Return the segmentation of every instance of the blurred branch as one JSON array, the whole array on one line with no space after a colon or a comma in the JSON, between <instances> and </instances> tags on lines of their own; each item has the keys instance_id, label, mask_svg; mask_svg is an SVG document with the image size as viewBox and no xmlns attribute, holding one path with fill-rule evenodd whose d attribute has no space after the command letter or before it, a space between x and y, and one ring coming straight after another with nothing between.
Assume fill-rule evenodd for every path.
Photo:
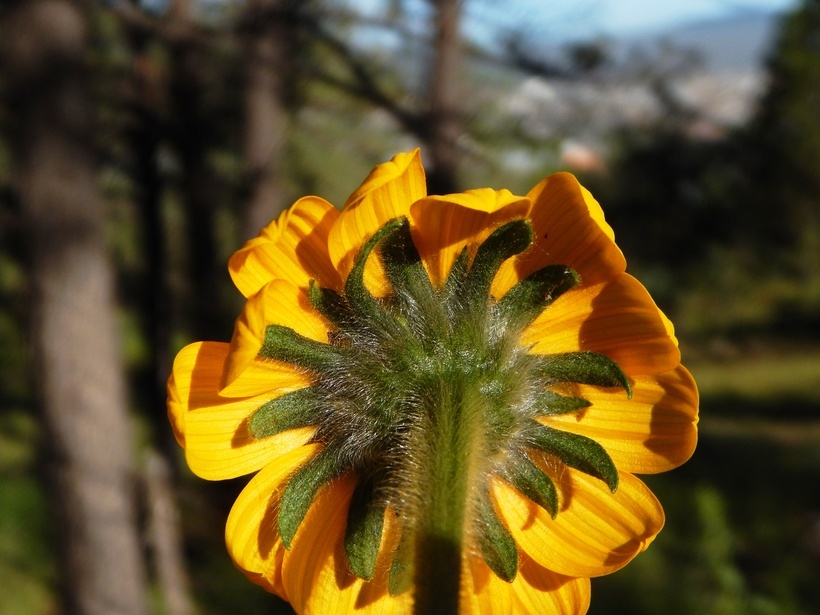
<instances>
[{"instance_id":1,"label":"blurred branch","mask_svg":"<svg viewBox=\"0 0 820 615\"><path fill-rule=\"evenodd\" d=\"M423 136L423 117L419 112L405 108L383 86L373 70L363 57L359 55L347 44L316 22L309 22L305 24L316 38L334 52L352 74L354 80L346 80L318 67L313 67L312 72L315 77L355 97L368 102L386 111L395 118L405 130L417 136Z\"/></svg>"}]
</instances>

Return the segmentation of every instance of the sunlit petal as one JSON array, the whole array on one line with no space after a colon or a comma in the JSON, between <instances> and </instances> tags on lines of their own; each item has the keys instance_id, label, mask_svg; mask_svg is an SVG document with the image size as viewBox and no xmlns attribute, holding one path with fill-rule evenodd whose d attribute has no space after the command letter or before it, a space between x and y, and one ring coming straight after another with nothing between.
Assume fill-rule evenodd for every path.
<instances>
[{"instance_id":1,"label":"sunlit petal","mask_svg":"<svg viewBox=\"0 0 820 615\"><path fill-rule=\"evenodd\" d=\"M355 485L355 479L348 475L337 480L323 488L316 498L294 539L291 550L285 553L283 564L283 578L288 598L296 611L303 614L356 613L375 615L411 612L412 593L407 592L397 597L390 596L387 587L387 572L390 562L388 549L383 549L377 561L375 576L371 582L364 581L351 574L345 553L343 540L348 507ZM388 534L395 531L389 520L391 515L386 515L382 541L389 544Z\"/></svg>"},{"instance_id":2,"label":"sunlit petal","mask_svg":"<svg viewBox=\"0 0 820 615\"><path fill-rule=\"evenodd\" d=\"M306 288L311 278L319 281L324 287L339 288L340 280L327 252L327 241L330 230L339 215L339 211L326 201L317 197L305 197L298 201L262 230L259 236L249 241L230 258L229 271L235 284L245 297L250 297L274 278L287 280L299 287Z\"/></svg>"},{"instance_id":3,"label":"sunlit petal","mask_svg":"<svg viewBox=\"0 0 820 615\"><path fill-rule=\"evenodd\" d=\"M315 431L312 427L291 430L268 438L257 440L248 432L247 422L252 414L272 396L236 399L220 397L218 383L229 349L229 344L213 342L200 342L186 347L178 355L174 364L172 383L169 387L169 410L174 424L179 425L184 437L186 460L192 471L203 478L217 480L236 477L259 470L280 454L301 446L309 440ZM278 391L274 397L283 393Z\"/></svg>"},{"instance_id":4,"label":"sunlit petal","mask_svg":"<svg viewBox=\"0 0 820 615\"><path fill-rule=\"evenodd\" d=\"M532 323L522 336L522 343L533 345L531 352L538 354L547 354L585 350L601 353L616 361L628 376L663 373L675 368L681 359L675 337L670 336L669 322L655 305L645 288L631 276L624 274L612 281L592 286L583 285L562 295Z\"/></svg>"},{"instance_id":5,"label":"sunlit petal","mask_svg":"<svg viewBox=\"0 0 820 615\"><path fill-rule=\"evenodd\" d=\"M633 398L628 401L624 391L581 385L570 392L592 402L592 406L576 413L542 418L542 422L562 430L579 434L593 439L605 448L619 469L635 473L654 473L667 471L685 462L693 453L697 440L697 422L698 396L692 377L683 366L656 376L636 376L632 383Z\"/></svg>"},{"instance_id":6,"label":"sunlit petal","mask_svg":"<svg viewBox=\"0 0 820 615\"><path fill-rule=\"evenodd\" d=\"M493 482L493 491L502 515L511 533L522 550L540 565L564 575L582 577L600 576L621 568L647 547L663 526L664 519L663 512L656 498L642 482L629 473L620 473L620 487L614 495L603 482L570 468L554 466L550 470L561 494L561 507L555 519L516 490L500 480Z\"/></svg>"},{"instance_id":7,"label":"sunlit petal","mask_svg":"<svg viewBox=\"0 0 820 615\"><path fill-rule=\"evenodd\" d=\"M281 574L282 562L285 550L278 532L276 520L279 499L289 476L317 452L320 446L314 444L299 447L286 452L278 451L278 455L271 459L269 464L256 475L242 491L233 506L227 520L225 536L228 550L234 562L251 580L283 598L287 597Z\"/></svg>"},{"instance_id":8,"label":"sunlit petal","mask_svg":"<svg viewBox=\"0 0 820 615\"><path fill-rule=\"evenodd\" d=\"M482 189L444 196L432 196L416 202L410 208L411 221L413 225L413 238L434 285L441 286L460 252L466 247L471 259L482 242L499 226L512 220L525 217L531 206L529 199L516 196L505 190Z\"/></svg>"},{"instance_id":9,"label":"sunlit petal","mask_svg":"<svg viewBox=\"0 0 820 615\"><path fill-rule=\"evenodd\" d=\"M290 365L258 356L264 342L266 327L272 324L287 326L303 336L327 343L328 325L313 308L305 291L286 280L274 280L263 287L259 292L249 299L235 325L230 351L226 361L222 382L221 394L230 397L241 397L260 394L281 388L293 389L308 385L310 376Z\"/></svg>"},{"instance_id":10,"label":"sunlit petal","mask_svg":"<svg viewBox=\"0 0 820 615\"><path fill-rule=\"evenodd\" d=\"M364 243L389 220L401 216L406 216L413 202L426 196L425 174L421 164L419 150L408 153L397 154L391 161L377 166L347 201L339 217L330 232L328 240L328 249L332 261L344 281L352 268L355 257ZM370 258L365 271L365 282L372 292L383 297L390 291L379 259Z\"/></svg>"}]
</instances>

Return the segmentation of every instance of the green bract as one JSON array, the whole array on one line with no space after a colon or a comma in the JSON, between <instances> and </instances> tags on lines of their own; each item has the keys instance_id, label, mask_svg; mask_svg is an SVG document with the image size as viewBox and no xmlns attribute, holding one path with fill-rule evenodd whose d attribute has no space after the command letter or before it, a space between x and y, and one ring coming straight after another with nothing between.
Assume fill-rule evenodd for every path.
<instances>
[{"instance_id":1,"label":"green bract","mask_svg":"<svg viewBox=\"0 0 820 615\"><path fill-rule=\"evenodd\" d=\"M514 220L496 228L478 248L472 262L463 250L440 289L431 283L413 240L408 220L395 217L380 228L361 248L341 293L310 283L310 303L333 327L327 344L309 339L282 325L268 325L259 356L289 363L310 373L313 385L278 397L260 407L250 419L249 431L257 439L298 427L318 425L314 440L325 448L291 476L279 505L278 525L284 544L289 547L317 492L324 484L350 471L360 476L348 514L344 544L351 570L360 578L372 579L387 507L399 517L403 529L390 572L390 592L397 595L409 587L415 549L429 549L438 559L430 565L460 569L461 537L468 531L487 564L499 578L512 582L518 570L517 546L495 511L487 486L489 476L501 477L554 517L559 513L556 486L534 461L532 456L547 452L567 465L604 481L613 492L618 486L618 472L604 448L591 439L540 424L538 417L576 412L590 406L586 399L559 394L550 388L567 382L630 389L626 376L612 359L590 351L536 356L520 343L521 332L559 296L581 282L576 271L554 264L534 272L497 299L490 295L491 282L502 263L531 246L533 235L529 220ZM364 283L365 263L376 250L394 292L383 298L373 296Z\"/></svg>"}]
</instances>

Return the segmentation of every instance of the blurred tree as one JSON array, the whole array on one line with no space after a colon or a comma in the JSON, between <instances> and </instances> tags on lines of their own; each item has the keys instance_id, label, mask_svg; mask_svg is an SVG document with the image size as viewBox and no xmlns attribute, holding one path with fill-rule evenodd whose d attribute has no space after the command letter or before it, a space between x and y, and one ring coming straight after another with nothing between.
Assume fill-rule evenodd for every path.
<instances>
[{"instance_id":1,"label":"blurred tree","mask_svg":"<svg viewBox=\"0 0 820 615\"><path fill-rule=\"evenodd\" d=\"M171 0L167 18L167 32L173 33L167 40L170 50L169 93L170 103L168 137L180 167L180 199L185 210L187 237L189 254L188 265L191 288L185 311L191 333L195 339L220 339L224 334L227 316L222 299L220 280L224 274L224 268L219 259L216 220L220 196L225 195L225 186L220 184L221 176L214 171L211 157L222 132L236 126L225 117L220 117L229 76L224 72L225 66L221 63L218 33L203 27L194 11L195 5L187 0Z\"/></svg>"},{"instance_id":2,"label":"blurred tree","mask_svg":"<svg viewBox=\"0 0 820 615\"><path fill-rule=\"evenodd\" d=\"M261 229L288 205L282 168L287 137L287 116L283 105L290 52L299 52L290 48L288 43L295 30L294 16L295 8L293 0L247 0L245 11L240 28L241 43L244 50L244 155L246 196L242 223L243 237L250 238L256 236Z\"/></svg>"},{"instance_id":3,"label":"blurred tree","mask_svg":"<svg viewBox=\"0 0 820 615\"><path fill-rule=\"evenodd\" d=\"M820 177L820 0L803 0L799 7L783 20L777 42L768 62L769 86L755 118L739 136L748 163L747 176L754 179L747 194L751 239L768 248L766 257L791 268L804 278L820 276Z\"/></svg>"},{"instance_id":4,"label":"blurred tree","mask_svg":"<svg viewBox=\"0 0 820 615\"><path fill-rule=\"evenodd\" d=\"M16 143L20 199L28 233L33 293L32 337L35 345L35 360L47 439L45 444L63 571L62 578L65 613L91 615L141 615L146 612L144 571L136 518L131 432L126 403L125 378L118 340L113 301L114 273L104 239L104 207L96 186L97 168L91 139L94 133L86 62L88 27L83 3L69 0L26 0L14 3L3 15L4 58L17 125Z\"/></svg>"},{"instance_id":5,"label":"blurred tree","mask_svg":"<svg viewBox=\"0 0 820 615\"><path fill-rule=\"evenodd\" d=\"M430 0L434 10L432 28L434 54L429 65L429 82L427 94L427 118L423 123L424 129L423 137L427 145L432 167L427 176L430 194L446 194L458 191L458 166L459 154L457 144L461 131L461 118L462 114L460 76L462 71L461 60L461 42L459 30L463 0Z\"/></svg>"}]
</instances>

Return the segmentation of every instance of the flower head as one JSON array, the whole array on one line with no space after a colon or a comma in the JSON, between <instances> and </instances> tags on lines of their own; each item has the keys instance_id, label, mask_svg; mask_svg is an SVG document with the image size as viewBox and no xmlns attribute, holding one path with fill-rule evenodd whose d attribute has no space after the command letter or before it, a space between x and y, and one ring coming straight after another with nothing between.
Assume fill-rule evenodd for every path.
<instances>
[{"instance_id":1,"label":"flower head","mask_svg":"<svg viewBox=\"0 0 820 615\"><path fill-rule=\"evenodd\" d=\"M697 394L693 380L682 366L672 327L637 280L625 273L625 261L595 199L568 174L551 175L524 197L487 189L428 197L418 152L412 151L376 168L340 211L319 197L302 198L232 257L228 268L237 287L248 298L230 343L201 342L180 351L169 384L169 415L192 471L206 479L224 479L257 472L234 504L226 525L227 546L236 564L250 579L286 599L301 613L585 612L589 601L589 578L620 569L651 542L663 525L663 509L635 473L663 472L685 462L696 445Z\"/></svg>"}]
</instances>

